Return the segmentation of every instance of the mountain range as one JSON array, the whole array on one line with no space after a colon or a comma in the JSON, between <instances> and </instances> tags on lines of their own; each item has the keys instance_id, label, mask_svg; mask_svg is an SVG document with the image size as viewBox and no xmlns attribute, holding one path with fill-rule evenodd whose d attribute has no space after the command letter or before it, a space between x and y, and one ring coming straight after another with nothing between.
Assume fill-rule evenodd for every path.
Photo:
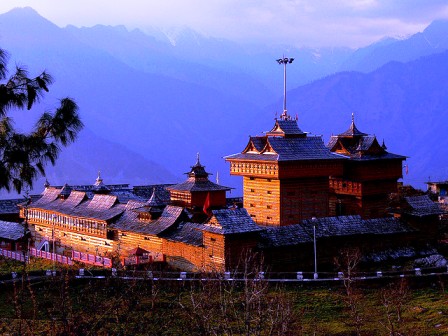
<instances>
[{"instance_id":1,"label":"mountain range","mask_svg":"<svg viewBox=\"0 0 448 336\"><path fill-rule=\"evenodd\" d=\"M195 161L197 151L201 156L201 161L210 173L219 173L220 183L236 188L235 195L239 193L241 180L228 175L228 167L221 157L243 150L249 134L255 135L272 128L275 114L282 111L283 71L275 61L283 54L297 59L288 66L288 109L292 115L298 114L300 127L304 130L323 135L325 143L331 134L346 131L354 111L358 128L367 133L375 133L380 141L384 139L390 151L408 156L409 174L403 181L420 186L429 176L446 179L448 175L446 160L448 149L444 132L448 102L446 78L448 69L448 21L435 21L422 32L402 40L386 39L361 49L335 48L310 49L285 46L241 45L231 41L203 36L189 29L169 33L156 29L149 32L129 30L122 26L58 27L30 8L18 8L0 15L0 46L11 54L10 65L25 64L33 75L46 68L56 80L48 96L35 111L14 111L16 125L30 125L41 111L53 108L57 99L67 96L74 98L80 107L80 114L86 126L77 142L64 150L55 167L48 170L48 180L54 185L92 183L100 170L106 183L123 183L140 184L177 182ZM40 191L42 181L37 181L35 191Z\"/></svg>"}]
</instances>

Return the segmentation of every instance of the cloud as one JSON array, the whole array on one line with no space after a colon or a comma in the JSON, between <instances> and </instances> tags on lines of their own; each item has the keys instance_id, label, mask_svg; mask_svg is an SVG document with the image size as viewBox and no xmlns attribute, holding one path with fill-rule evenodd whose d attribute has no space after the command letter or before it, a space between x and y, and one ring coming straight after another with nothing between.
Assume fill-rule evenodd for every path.
<instances>
[{"instance_id":1,"label":"cloud","mask_svg":"<svg viewBox=\"0 0 448 336\"><path fill-rule=\"evenodd\" d=\"M60 26L71 24L79 26L91 26L97 24L117 25L123 24L130 28L156 26L160 27L187 26L207 35L245 41L292 44L298 46L346 46L359 47L373 42L385 36L408 35L421 30L435 19L448 18L448 4L446 0L262 0L170 0L158 1L136 0L64 0L62 5L61 0L1 0L0 11L6 11L17 6L32 6L42 15Z\"/></svg>"}]
</instances>

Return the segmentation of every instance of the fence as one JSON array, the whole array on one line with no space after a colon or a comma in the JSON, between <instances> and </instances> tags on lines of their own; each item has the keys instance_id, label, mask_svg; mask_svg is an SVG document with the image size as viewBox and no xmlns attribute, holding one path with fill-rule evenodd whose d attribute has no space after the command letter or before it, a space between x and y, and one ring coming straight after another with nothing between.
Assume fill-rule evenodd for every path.
<instances>
[{"instance_id":1,"label":"fence","mask_svg":"<svg viewBox=\"0 0 448 336\"><path fill-rule=\"evenodd\" d=\"M41 258L54 261L60 263L68 265L73 265L73 261L79 261L83 263L107 268L112 268L112 260L109 258L99 256L80 252L76 251L72 251L72 257L69 257L58 254L39 250L35 248L29 248L29 255L34 257ZM24 255L22 251L12 251L0 248L0 255L8 258L17 260L23 262L28 256Z\"/></svg>"},{"instance_id":2,"label":"fence","mask_svg":"<svg viewBox=\"0 0 448 336\"><path fill-rule=\"evenodd\" d=\"M0 247L0 255L8 258L18 260L23 262L24 260L25 262L25 257L22 251L13 251L2 249Z\"/></svg>"},{"instance_id":3,"label":"fence","mask_svg":"<svg viewBox=\"0 0 448 336\"><path fill-rule=\"evenodd\" d=\"M71 258L59 254L38 250L35 248L30 248L30 255L36 257L51 260L68 265L73 265L73 262Z\"/></svg>"},{"instance_id":4,"label":"fence","mask_svg":"<svg viewBox=\"0 0 448 336\"><path fill-rule=\"evenodd\" d=\"M76 251L72 251L72 260L74 260L79 261L83 263L102 267L111 268L112 266L112 260L109 258L103 257L96 255L89 254Z\"/></svg>"}]
</instances>

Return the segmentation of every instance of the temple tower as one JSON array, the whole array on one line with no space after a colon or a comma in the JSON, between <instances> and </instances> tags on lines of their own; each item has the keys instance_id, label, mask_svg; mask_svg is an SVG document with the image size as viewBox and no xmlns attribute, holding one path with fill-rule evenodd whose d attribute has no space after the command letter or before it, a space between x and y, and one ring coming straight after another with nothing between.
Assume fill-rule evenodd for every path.
<instances>
[{"instance_id":1,"label":"temple tower","mask_svg":"<svg viewBox=\"0 0 448 336\"><path fill-rule=\"evenodd\" d=\"M209 214L209 209L218 209L226 206L226 191L229 191L231 188L220 185L210 181L208 177L210 173L206 172L205 167L200 162L198 153L196 165L192 166L190 172L186 173L188 175L188 179L181 183L167 187L170 193L171 204L189 208L196 212Z\"/></svg>"},{"instance_id":2,"label":"temple tower","mask_svg":"<svg viewBox=\"0 0 448 336\"><path fill-rule=\"evenodd\" d=\"M280 118L275 120L274 127L264 135L249 138L249 142L241 153L236 154L225 157L226 161L230 162L230 171L231 175L243 176L244 206L255 222L261 225L268 225L279 226L295 224L304 219L309 219L313 217L323 217L329 215L329 176L342 174L344 158L331 152L324 144L321 136L311 136L301 131L297 124L297 120L290 117L285 109Z\"/></svg>"},{"instance_id":3,"label":"temple tower","mask_svg":"<svg viewBox=\"0 0 448 336\"><path fill-rule=\"evenodd\" d=\"M331 137L327 146L331 152L344 156L348 159L344 163L343 175L332 174L330 178L330 215L360 215L364 218L373 218L382 217L388 215L389 195L397 191L397 180L402 177L402 163L407 157L387 152L384 142L380 145L375 136L369 135L358 130L352 114L352 121L348 130L338 135Z\"/></svg>"}]
</instances>

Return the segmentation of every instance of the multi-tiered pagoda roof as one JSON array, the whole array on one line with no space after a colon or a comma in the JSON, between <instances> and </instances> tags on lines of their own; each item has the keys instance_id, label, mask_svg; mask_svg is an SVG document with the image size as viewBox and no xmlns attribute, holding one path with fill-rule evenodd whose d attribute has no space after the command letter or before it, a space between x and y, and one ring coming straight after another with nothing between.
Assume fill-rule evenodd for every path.
<instances>
[{"instance_id":1,"label":"multi-tiered pagoda roof","mask_svg":"<svg viewBox=\"0 0 448 336\"><path fill-rule=\"evenodd\" d=\"M331 137L329 142L327 145L331 152L337 153L345 156L351 159L358 160L392 159L400 159L404 160L406 157L388 152L384 142L380 145L375 135L370 135L360 131L355 124L354 117L352 114L352 121L348 130L340 134Z\"/></svg>"},{"instance_id":2,"label":"multi-tiered pagoda roof","mask_svg":"<svg viewBox=\"0 0 448 336\"><path fill-rule=\"evenodd\" d=\"M237 154L227 156L226 160L244 160L267 161L289 161L312 160L325 160L342 159L340 157L331 153L324 143L321 136L311 136L300 129L297 124L297 120L286 115L280 119L276 119L274 127L268 132L261 136L250 137L248 143L242 152Z\"/></svg>"}]
</instances>

